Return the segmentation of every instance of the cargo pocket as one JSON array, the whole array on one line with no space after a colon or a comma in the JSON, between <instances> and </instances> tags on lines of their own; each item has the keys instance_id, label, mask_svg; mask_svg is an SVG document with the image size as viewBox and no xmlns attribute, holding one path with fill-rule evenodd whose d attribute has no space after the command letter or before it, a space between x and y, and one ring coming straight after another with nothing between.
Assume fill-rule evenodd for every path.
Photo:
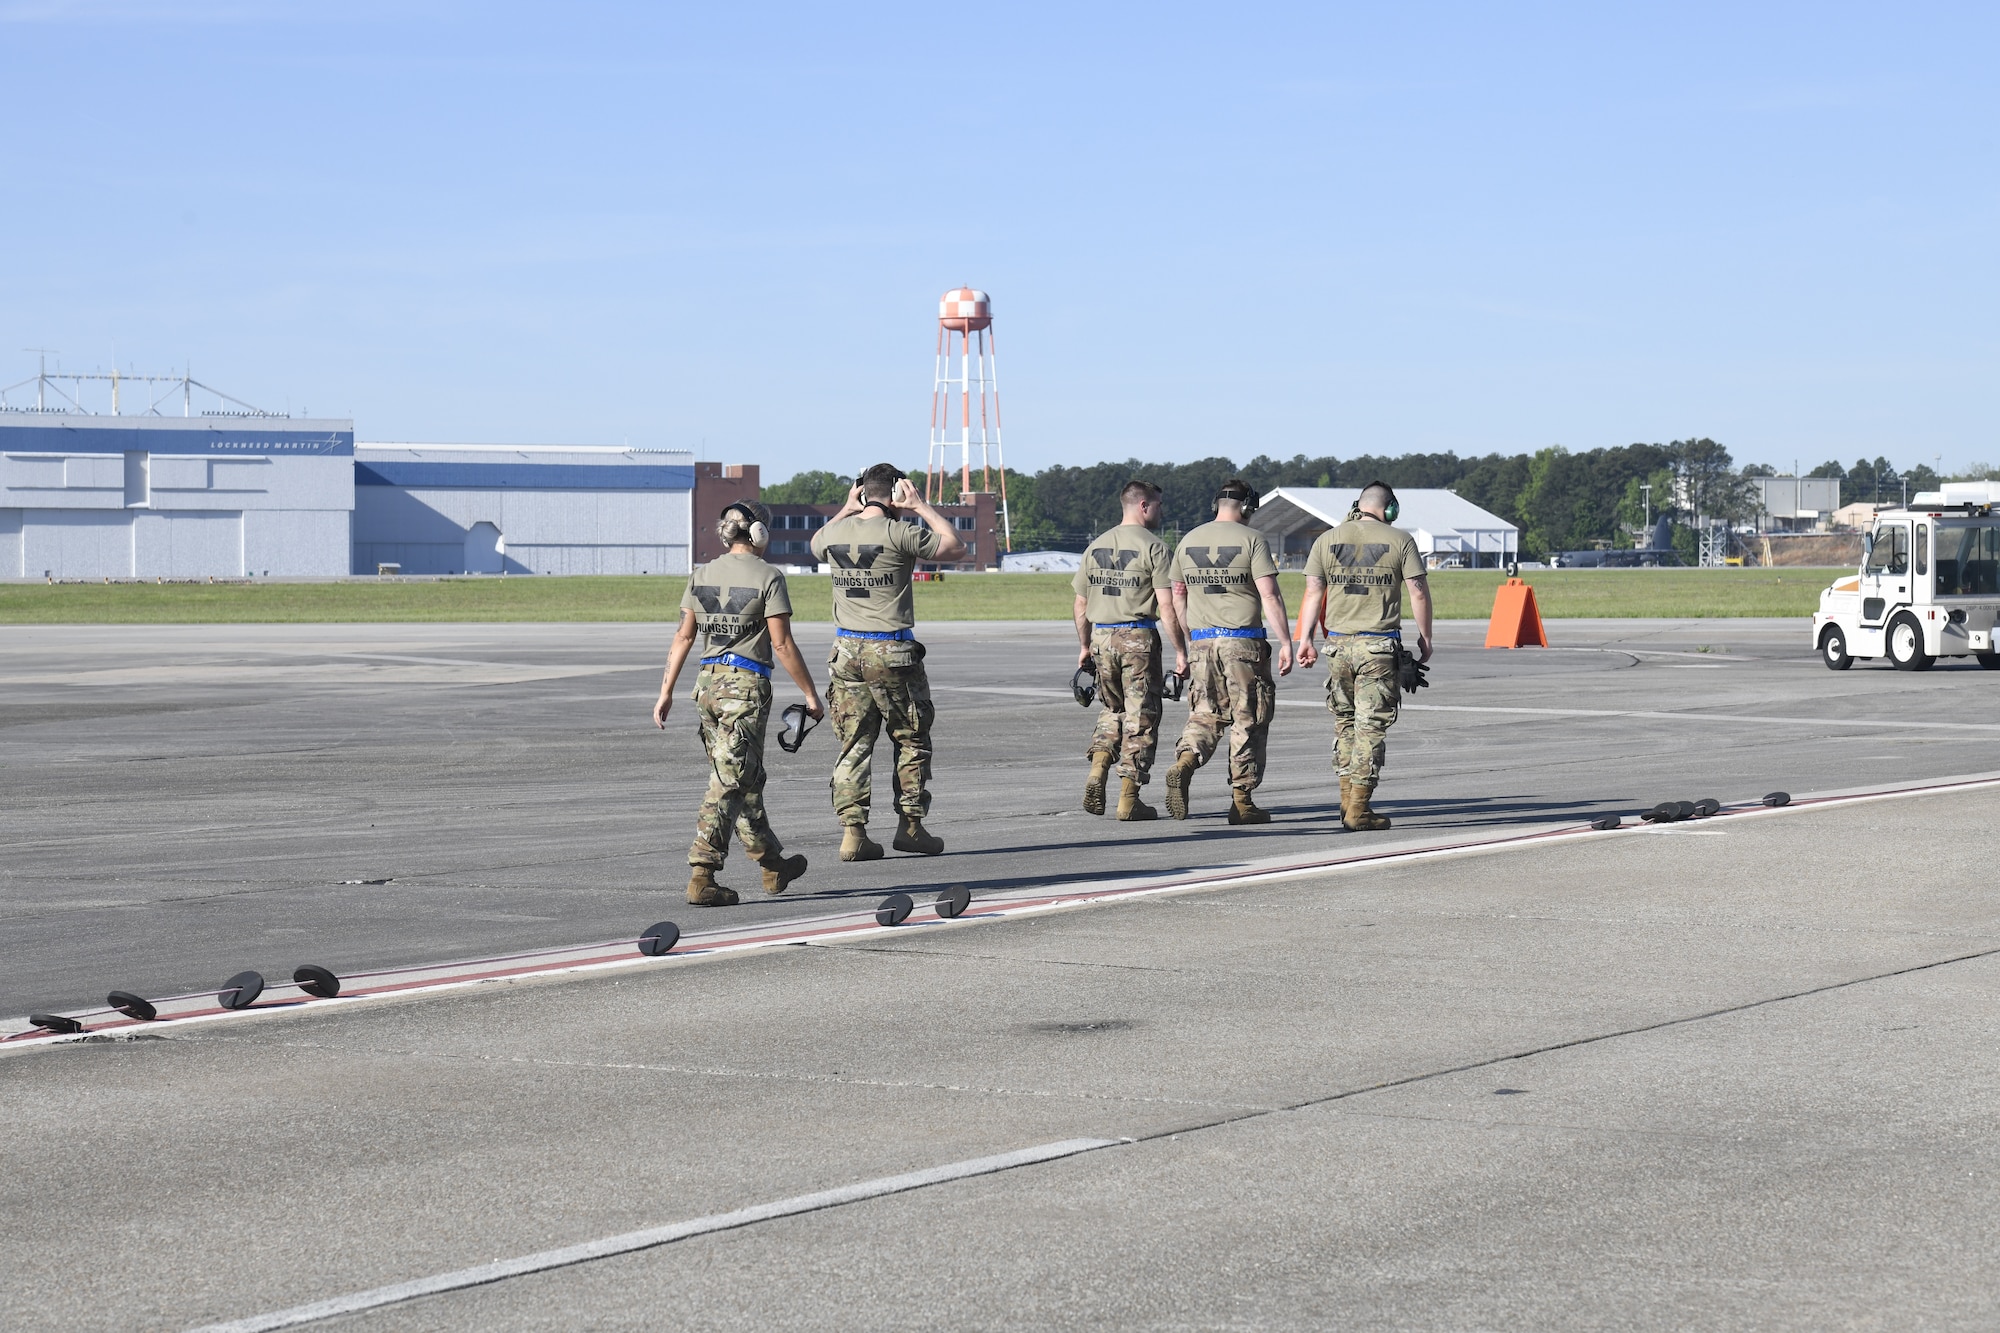
<instances>
[{"instance_id":1,"label":"cargo pocket","mask_svg":"<svg viewBox=\"0 0 2000 1333\"><path fill-rule=\"evenodd\" d=\"M1259 678L1255 683L1254 694L1254 725L1260 727L1269 726L1275 715L1275 683L1271 680Z\"/></svg>"}]
</instances>

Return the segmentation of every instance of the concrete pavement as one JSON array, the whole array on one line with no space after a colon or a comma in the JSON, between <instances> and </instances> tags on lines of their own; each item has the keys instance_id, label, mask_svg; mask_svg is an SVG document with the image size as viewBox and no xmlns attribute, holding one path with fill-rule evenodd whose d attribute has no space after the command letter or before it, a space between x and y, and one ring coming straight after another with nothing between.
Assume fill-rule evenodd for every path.
<instances>
[{"instance_id":1,"label":"concrete pavement","mask_svg":"<svg viewBox=\"0 0 2000 1333\"><path fill-rule=\"evenodd\" d=\"M0 830L0 1015L97 1005L114 986L156 996L211 988L246 966L280 977L304 961L351 971L624 937L666 914L696 924L772 921L868 903L889 890L964 882L983 894L1062 880L1229 866L1411 834L1520 827L1710 794L1729 800L1989 769L2000 730L2000 676L1960 666L1915 676L1867 666L1837 675L1817 665L1798 622L1551 621L1555 649L1482 653L1479 624L1446 624L1433 678L1394 733L1380 804L1399 824L1388 836L1339 832L1326 753L1330 737L1318 669L1285 679L1263 801L1278 817L1268 828L1227 827L1223 779L1213 767L1196 778L1194 820L1120 826L1077 809L1090 716L1067 699L1074 645L1064 624L926 626L939 711L935 827L948 854L843 867L825 790L831 735L820 731L796 757L773 750L770 804L781 835L813 860L813 873L780 901L766 900L739 861L723 879L751 890L740 908L686 915L684 854L706 770L685 704L665 734L647 721L668 634L658 625L487 625L15 627L0 642L0 779L8 793ZM809 657L824 657L825 627L803 626ZM1169 705L1167 749L1185 712Z\"/></svg>"},{"instance_id":2,"label":"concrete pavement","mask_svg":"<svg viewBox=\"0 0 2000 1333\"><path fill-rule=\"evenodd\" d=\"M2000 799L1987 789L1644 831L1129 902L1113 907L318 1011L28 1051L1 1060L0 1220L13 1243L0 1320L24 1328L180 1328L895 1173L1083 1135L1135 1143L348 1317L358 1328L891 1327L1988 1327L2000 1314L1995 1293L2000 915L1978 856Z\"/></svg>"}]
</instances>

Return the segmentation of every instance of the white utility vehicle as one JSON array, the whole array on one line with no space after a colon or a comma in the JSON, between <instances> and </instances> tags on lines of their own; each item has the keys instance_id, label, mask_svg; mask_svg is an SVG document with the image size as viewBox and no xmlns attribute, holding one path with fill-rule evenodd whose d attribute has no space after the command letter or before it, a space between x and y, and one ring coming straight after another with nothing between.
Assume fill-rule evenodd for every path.
<instances>
[{"instance_id":1,"label":"white utility vehicle","mask_svg":"<svg viewBox=\"0 0 2000 1333\"><path fill-rule=\"evenodd\" d=\"M1923 503L1922 496L1908 508L1878 512L1873 532L1866 537L1859 573L1836 582L1822 592L1813 623L1814 643L1826 667L1845 671L1855 658L1887 657L1899 670L1928 670L1938 657L1973 656L1984 669L2000 669L2000 649L1996 649L1995 626L2000 617L2000 522L1991 503Z\"/></svg>"}]
</instances>

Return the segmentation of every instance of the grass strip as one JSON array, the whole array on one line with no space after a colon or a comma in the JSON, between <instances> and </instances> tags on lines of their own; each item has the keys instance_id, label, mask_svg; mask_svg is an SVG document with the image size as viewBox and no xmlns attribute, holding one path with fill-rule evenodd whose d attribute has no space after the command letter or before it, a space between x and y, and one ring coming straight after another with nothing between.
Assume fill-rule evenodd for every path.
<instances>
[{"instance_id":1,"label":"grass strip","mask_svg":"<svg viewBox=\"0 0 2000 1333\"><path fill-rule=\"evenodd\" d=\"M409 582L0 584L0 624L507 622L653 622L674 620L686 579L672 576L460 578ZM1714 618L1810 616L1820 593L1842 571L1814 569L1728 569L1720 570L1572 570L1529 573L1544 618ZM1068 574L980 574L915 585L919 621L1067 620L1073 603ZM1503 576L1496 571L1442 571L1430 578L1437 614L1442 619L1484 619ZM830 620L831 579L822 575L792 575L789 581L799 621ZM1296 611L1303 588L1302 575L1286 574L1280 578L1288 607Z\"/></svg>"}]
</instances>

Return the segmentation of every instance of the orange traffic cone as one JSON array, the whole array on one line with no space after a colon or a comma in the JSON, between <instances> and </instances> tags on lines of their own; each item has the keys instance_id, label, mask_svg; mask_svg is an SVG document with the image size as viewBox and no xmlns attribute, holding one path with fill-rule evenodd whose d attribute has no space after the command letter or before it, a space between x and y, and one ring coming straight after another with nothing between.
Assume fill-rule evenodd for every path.
<instances>
[{"instance_id":1,"label":"orange traffic cone","mask_svg":"<svg viewBox=\"0 0 2000 1333\"><path fill-rule=\"evenodd\" d=\"M1514 648L1524 646L1549 646L1532 587L1518 578L1509 578L1498 588L1485 643L1486 648Z\"/></svg>"}]
</instances>

